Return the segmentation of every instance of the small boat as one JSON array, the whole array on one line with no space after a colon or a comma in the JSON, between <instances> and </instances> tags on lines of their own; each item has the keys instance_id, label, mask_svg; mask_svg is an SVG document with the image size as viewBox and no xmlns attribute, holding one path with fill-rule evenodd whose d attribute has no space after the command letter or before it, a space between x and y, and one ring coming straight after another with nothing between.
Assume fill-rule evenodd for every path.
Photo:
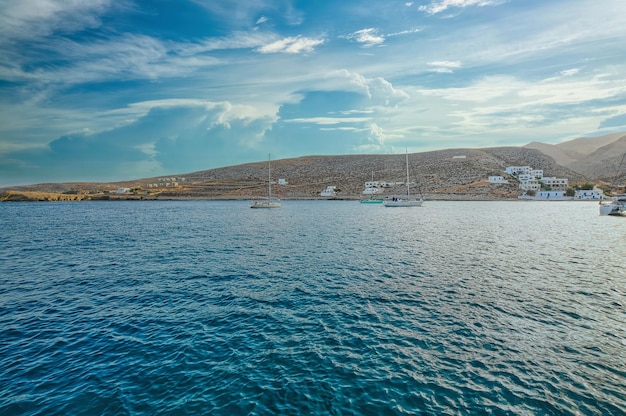
<instances>
[{"instance_id":1,"label":"small boat","mask_svg":"<svg viewBox=\"0 0 626 416\"><path fill-rule=\"evenodd\" d=\"M406 197L399 197L395 196L390 200L386 200L382 203L386 207L418 207L422 206L423 202L422 198L418 199L414 198L411 198L410 193L409 171L408 156L408 150L407 148L406 157Z\"/></svg>"},{"instance_id":2,"label":"small boat","mask_svg":"<svg viewBox=\"0 0 626 416\"><path fill-rule=\"evenodd\" d=\"M271 193L271 182L272 184L271 175L271 158L268 154L268 196L266 200L262 200L252 201L251 208L281 208L281 203L280 199L276 199L272 200Z\"/></svg>"},{"instance_id":3,"label":"small boat","mask_svg":"<svg viewBox=\"0 0 626 416\"><path fill-rule=\"evenodd\" d=\"M375 198L371 197L368 199L364 199L359 202L362 204L381 204L383 203L383 199L381 198Z\"/></svg>"},{"instance_id":4,"label":"small boat","mask_svg":"<svg viewBox=\"0 0 626 416\"><path fill-rule=\"evenodd\" d=\"M601 216L609 215L612 216L626 216L626 193L624 194L620 194L613 196L610 200L606 201L601 201L599 207L599 212Z\"/></svg>"}]
</instances>

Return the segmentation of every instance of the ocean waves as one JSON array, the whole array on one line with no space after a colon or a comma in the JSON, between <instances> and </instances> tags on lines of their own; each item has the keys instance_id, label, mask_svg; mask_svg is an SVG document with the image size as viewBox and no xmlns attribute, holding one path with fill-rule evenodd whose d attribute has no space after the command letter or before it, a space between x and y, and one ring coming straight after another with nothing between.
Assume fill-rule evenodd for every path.
<instances>
[{"instance_id":1,"label":"ocean waves","mask_svg":"<svg viewBox=\"0 0 626 416\"><path fill-rule=\"evenodd\" d=\"M592 222L578 231L547 237L540 231L520 227L519 221L535 218L532 204L431 202L416 210L388 210L344 202L286 202L280 210L254 211L237 202L136 202L132 203L16 204L1 213L11 235L0 250L2 263L0 371L7 383L0 394L0 414L40 415L69 414L345 414L349 415L414 414L622 414L626 411L624 357L624 282L619 255L625 248L618 239L608 246L590 238L602 217L586 218L586 205L567 204L561 226L577 218Z\"/></svg>"}]
</instances>

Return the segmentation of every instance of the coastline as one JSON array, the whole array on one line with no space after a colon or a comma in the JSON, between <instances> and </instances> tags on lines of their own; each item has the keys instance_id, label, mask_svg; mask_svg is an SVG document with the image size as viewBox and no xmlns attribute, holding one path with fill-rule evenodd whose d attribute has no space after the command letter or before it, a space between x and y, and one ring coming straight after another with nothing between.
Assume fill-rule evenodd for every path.
<instances>
[{"instance_id":1,"label":"coastline","mask_svg":"<svg viewBox=\"0 0 626 416\"><path fill-rule=\"evenodd\" d=\"M203 200L210 201L250 201L264 199L256 195L222 195L218 194L210 195L201 195L195 194L185 195L181 193L175 194L153 193L114 194L108 193L81 193L75 194L69 193L25 191L8 190L0 194L0 202L73 202L96 201L195 201ZM435 193L424 193L424 201L528 201L528 199L521 199L516 195L510 195L483 193L450 193L439 192ZM284 201L359 201L363 199L363 195L353 194L331 197L295 195L280 197ZM391 198L392 194L384 196Z\"/></svg>"}]
</instances>

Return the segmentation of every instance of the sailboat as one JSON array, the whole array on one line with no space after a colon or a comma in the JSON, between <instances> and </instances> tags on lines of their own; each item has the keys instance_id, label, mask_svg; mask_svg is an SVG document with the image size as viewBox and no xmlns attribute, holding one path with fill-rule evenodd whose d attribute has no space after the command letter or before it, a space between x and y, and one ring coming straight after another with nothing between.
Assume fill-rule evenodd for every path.
<instances>
[{"instance_id":1,"label":"sailboat","mask_svg":"<svg viewBox=\"0 0 626 416\"><path fill-rule=\"evenodd\" d=\"M408 156L408 147L406 153L406 197L394 197L390 200L383 201L383 205L386 207L418 207L422 206L423 202L422 198L419 199L411 198L410 193L409 171Z\"/></svg>"},{"instance_id":2,"label":"sailboat","mask_svg":"<svg viewBox=\"0 0 626 416\"><path fill-rule=\"evenodd\" d=\"M266 200L261 200L255 201L251 204L251 208L281 208L281 203L280 199L276 199L272 200L271 193L271 182L272 184L271 175L271 157L268 153L268 196Z\"/></svg>"},{"instance_id":3,"label":"sailboat","mask_svg":"<svg viewBox=\"0 0 626 416\"><path fill-rule=\"evenodd\" d=\"M622 216L626 217L626 193L622 193L614 196L608 201L601 201L599 207L599 214L602 216L608 215L613 216ZM616 183L619 177L623 163L626 158L626 153L624 153L618 168L617 173L612 183Z\"/></svg>"}]
</instances>

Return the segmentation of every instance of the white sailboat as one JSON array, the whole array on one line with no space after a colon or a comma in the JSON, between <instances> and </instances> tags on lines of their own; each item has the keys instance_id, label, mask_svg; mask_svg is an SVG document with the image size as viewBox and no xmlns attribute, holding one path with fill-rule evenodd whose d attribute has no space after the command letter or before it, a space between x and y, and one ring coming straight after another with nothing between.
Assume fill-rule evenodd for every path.
<instances>
[{"instance_id":1,"label":"white sailboat","mask_svg":"<svg viewBox=\"0 0 626 416\"><path fill-rule=\"evenodd\" d=\"M621 194L617 194L607 201L601 201L599 207L599 214L602 216L608 215L613 216L622 216L626 217L626 193ZM616 183L619 177L623 163L626 158L626 153L624 153L618 168L613 183Z\"/></svg>"},{"instance_id":2,"label":"white sailboat","mask_svg":"<svg viewBox=\"0 0 626 416\"><path fill-rule=\"evenodd\" d=\"M609 215L612 216L626 216L626 194L619 194L614 196L608 201L601 201L599 207L599 212L601 216Z\"/></svg>"},{"instance_id":3,"label":"white sailboat","mask_svg":"<svg viewBox=\"0 0 626 416\"><path fill-rule=\"evenodd\" d=\"M386 207L418 207L422 206L423 202L422 198L418 199L414 198L411 198L410 193L409 171L408 156L408 148L406 151L406 197L394 197L390 200L385 200L382 204Z\"/></svg>"},{"instance_id":4,"label":"white sailboat","mask_svg":"<svg viewBox=\"0 0 626 416\"><path fill-rule=\"evenodd\" d=\"M271 193L271 182L272 184L271 175L271 157L268 153L268 196L266 200L252 201L251 208L281 208L281 203L280 199L276 199L272 200Z\"/></svg>"}]
</instances>

